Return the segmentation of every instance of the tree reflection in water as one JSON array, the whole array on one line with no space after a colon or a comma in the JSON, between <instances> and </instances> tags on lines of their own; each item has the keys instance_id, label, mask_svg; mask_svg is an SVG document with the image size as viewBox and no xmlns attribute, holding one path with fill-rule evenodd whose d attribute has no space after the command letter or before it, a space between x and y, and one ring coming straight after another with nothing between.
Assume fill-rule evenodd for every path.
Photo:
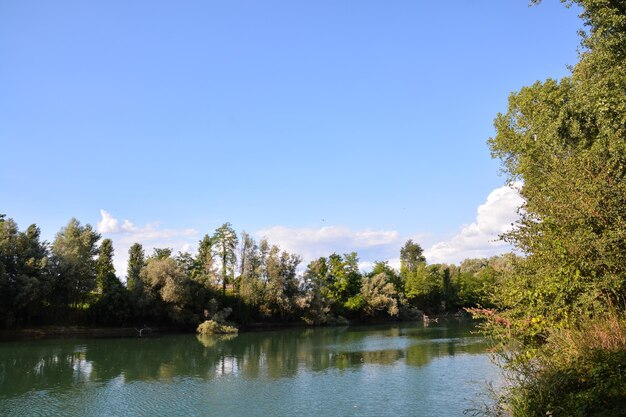
<instances>
[{"instance_id":1,"label":"tree reflection in water","mask_svg":"<svg viewBox=\"0 0 626 417\"><path fill-rule=\"evenodd\" d=\"M164 381L182 378L212 379L233 376L249 379L266 378L290 378L301 372L324 372L331 370L346 372L368 366L387 366L402 361L411 366L424 366L437 357L462 354L483 354L486 348L485 342L470 333L467 326L452 324L442 324L434 327L410 325L300 329L244 333L239 335L209 336L180 335L135 339L60 340L7 343L0 345L0 398L10 398L30 391L51 390L65 390L86 382L106 382L116 379L122 383L137 381Z\"/></svg>"}]
</instances>

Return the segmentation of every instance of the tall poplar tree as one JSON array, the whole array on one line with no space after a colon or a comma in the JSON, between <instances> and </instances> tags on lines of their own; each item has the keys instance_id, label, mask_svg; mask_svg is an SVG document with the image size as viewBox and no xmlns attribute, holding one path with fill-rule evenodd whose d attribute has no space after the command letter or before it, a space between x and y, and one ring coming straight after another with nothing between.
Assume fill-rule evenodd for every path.
<instances>
[{"instance_id":1,"label":"tall poplar tree","mask_svg":"<svg viewBox=\"0 0 626 417\"><path fill-rule=\"evenodd\" d=\"M198 248L198 252L195 259L195 268L192 274L193 279L194 279L208 289L214 288L216 281L216 277L215 252L213 239L207 233L199 243Z\"/></svg>"},{"instance_id":2,"label":"tall poplar tree","mask_svg":"<svg viewBox=\"0 0 626 417\"><path fill-rule=\"evenodd\" d=\"M97 284L98 290L101 294L104 288L111 279L117 279L115 275L115 270L113 264L113 257L114 251L111 239L106 238L102 241L100 246L99 253L96 265L97 277Z\"/></svg>"},{"instance_id":3,"label":"tall poplar tree","mask_svg":"<svg viewBox=\"0 0 626 417\"><path fill-rule=\"evenodd\" d=\"M225 296L227 283L233 279L236 262L236 249L238 241L237 235L231 224L227 222L217 229L216 229L212 239L215 245L215 249L221 262L221 270L222 292Z\"/></svg>"},{"instance_id":4,"label":"tall poplar tree","mask_svg":"<svg viewBox=\"0 0 626 417\"><path fill-rule=\"evenodd\" d=\"M129 253L127 273L127 288L132 292L136 292L139 288L141 284L140 274L145 265L145 254L142 245L138 243L134 243L129 249Z\"/></svg>"}]
</instances>

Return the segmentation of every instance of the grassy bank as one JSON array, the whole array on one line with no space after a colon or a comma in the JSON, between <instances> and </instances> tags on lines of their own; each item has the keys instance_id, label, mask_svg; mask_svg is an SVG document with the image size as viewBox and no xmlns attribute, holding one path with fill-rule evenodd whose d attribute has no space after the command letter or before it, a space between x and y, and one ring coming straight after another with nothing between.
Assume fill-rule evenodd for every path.
<instances>
[{"instance_id":1,"label":"grassy bank","mask_svg":"<svg viewBox=\"0 0 626 417\"><path fill-rule=\"evenodd\" d=\"M626 416L626 316L611 313L601 317L582 321L570 329L553 329L545 345L541 347L532 360L510 351L503 354L509 381L514 383L505 391L492 415L499 416L520 416L529 417L540 416L585 417Z\"/></svg>"}]
</instances>

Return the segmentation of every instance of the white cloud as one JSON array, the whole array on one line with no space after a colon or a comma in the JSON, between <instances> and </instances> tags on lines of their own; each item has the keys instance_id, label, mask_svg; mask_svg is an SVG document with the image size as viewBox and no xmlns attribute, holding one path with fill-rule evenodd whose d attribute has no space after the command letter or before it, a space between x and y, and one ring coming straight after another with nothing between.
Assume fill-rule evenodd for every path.
<instances>
[{"instance_id":1,"label":"white cloud","mask_svg":"<svg viewBox=\"0 0 626 417\"><path fill-rule=\"evenodd\" d=\"M494 256L511 250L511 246L498 239L499 235L512 229L514 223L518 218L517 209L522 205L523 201L516 189L520 186L516 184L514 187L504 186L496 189L489 194L486 202L478 207L475 222L462 228L461 232L448 240L437 243L424 252L429 263L457 263L466 258L474 258Z\"/></svg>"},{"instance_id":2,"label":"white cloud","mask_svg":"<svg viewBox=\"0 0 626 417\"><path fill-rule=\"evenodd\" d=\"M354 240L357 245L367 247L372 246L385 245L391 243L396 242L400 234L396 231L378 231L364 230L366 231L357 232L355 233Z\"/></svg>"},{"instance_id":3,"label":"white cloud","mask_svg":"<svg viewBox=\"0 0 626 417\"><path fill-rule=\"evenodd\" d=\"M115 218L108 212L102 209L100 211L101 216L101 220L97 222L97 231L100 233L114 233L119 231L118 220Z\"/></svg>"},{"instance_id":4,"label":"white cloud","mask_svg":"<svg viewBox=\"0 0 626 417\"><path fill-rule=\"evenodd\" d=\"M368 272L372 270L375 264L375 261L360 261L359 264L359 268L361 271ZM379 259L386 261L388 265L389 266L399 271L400 269L400 259L401 258L397 257L396 258L386 259ZM399 249L398 247L398 251L399 253Z\"/></svg>"},{"instance_id":5,"label":"white cloud","mask_svg":"<svg viewBox=\"0 0 626 417\"><path fill-rule=\"evenodd\" d=\"M361 261L358 263L358 267L360 271L371 271L374 266L374 262L370 261Z\"/></svg>"},{"instance_id":6,"label":"white cloud","mask_svg":"<svg viewBox=\"0 0 626 417\"><path fill-rule=\"evenodd\" d=\"M283 249L303 256L303 266L319 257L328 255L334 252L340 254L356 251L360 259L359 267L365 271L372 268L374 261L387 260L392 267L399 268L398 256L401 247L408 238L423 245L433 241L433 235L424 233L412 235L402 234L395 230L375 230L371 229L353 230L345 226L336 225L317 228L307 227L299 228L278 225L257 231L253 235L258 239L267 238L270 243L279 245ZM524 201L513 188L506 186L492 191L488 196L486 202L478 207L475 221L471 224L463 227L457 235L433 245L424 252L429 263L460 263L464 258L486 257L509 251L510 247L505 243L498 240L499 235L511 229L512 225L518 218L517 209ZM105 210L101 210L101 219L97 224L98 231L113 240L115 248L115 265L118 276L125 276L129 247L136 242L141 243L148 256L155 247L171 247L175 252L182 251L195 252L200 234L197 230L191 228L177 229L162 229L157 221L140 227L127 220L120 223L115 217Z\"/></svg>"},{"instance_id":7,"label":"white cloud","mask_svg":"<svg viewBox=\"0 0 626 417\"><path fill-rule=\"evenodd\" d=\"M271 244L276 244L285 250L302 255L305 264L321 256L328 256L334 252L341 254L356 251L361 259L360 266L365 269L369 268L377 260L385 260L395 256L404 242L397 230L377 230L367 229L355 231L343 226L329 226L318 228L291 228L283 226L275 226L270 228L259 230L253 234L259 239L266 237Z\"/></svg>"},{"instance_id":8,"label":"white cloud","mask_svg":"<svg viewBox=\"0 0 626 417\"><path fill-rule=\"evenodd\" d=\"M161 229L158 222L149 223L143 226L137 226L125 218L120 228L118 219L105 210L100 210L101 219L97 224L97 230L108 238L112 239L115 251L114 262L115 269L118 276L125 276L127 267L128 253L129 248L135 243L141 243L147 256L150 255L154 248L161 247L168 247L173 249L174 253L189 251L193 251L200 235L198 231L192 228L176 229Z\"/></svg>"},{"instance_id":9,"label":"white cloud","mask_svg":"<svg viewBox=\"0 0 626 417\"><path fill-rule=\"evenodd\" d=\"M121 227L122 229L123 230L127 232L134 232L138 230L138 229L133 223L126 219Z\"/></svg>"},{"instance_id":10,"label":"white cloud","mask_svg":"<svg viewBox=\"0 0 626 417\"><path fill-rule=\"evenodd\" d=\"M183 252L195 253L196 251L196 245L190 243L186 243L181 247L180 251Z\"/></svg>"}]
</instances>

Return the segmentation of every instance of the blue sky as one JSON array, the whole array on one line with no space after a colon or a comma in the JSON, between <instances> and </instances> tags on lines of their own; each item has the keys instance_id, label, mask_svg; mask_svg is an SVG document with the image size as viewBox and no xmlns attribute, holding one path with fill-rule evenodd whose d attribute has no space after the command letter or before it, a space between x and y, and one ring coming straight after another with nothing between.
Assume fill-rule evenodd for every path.
<instances>
[{"instance_id":1,"label":"blue sky","mask_svg":"<svg viewBox=\"0 0 626 417\"><path fill-rule=\"evenodd\" d=\"M131 239L152 246L192 249L197 239L225 222L313 258L327 251L357 249L364 264L377 259L393 259L403 241L412 236L430 251L432 261L457 261L468 254L489 254L503 249L486 236L511 221L517 200L500 187L505 183L485 143L493 133L492 121L498 111L505 111L508 94L539 79L564 77L577 59L579 12L554 0L530 8L525 0L422 1L94 1L43 2L4 0L0 5L0 211L15 219L22 228L37 222L48 240L72 217L96 226L116 243L119 270ZM463 233L475 240L473 252L464 252Z\"/></svg>"}]
</instances>

